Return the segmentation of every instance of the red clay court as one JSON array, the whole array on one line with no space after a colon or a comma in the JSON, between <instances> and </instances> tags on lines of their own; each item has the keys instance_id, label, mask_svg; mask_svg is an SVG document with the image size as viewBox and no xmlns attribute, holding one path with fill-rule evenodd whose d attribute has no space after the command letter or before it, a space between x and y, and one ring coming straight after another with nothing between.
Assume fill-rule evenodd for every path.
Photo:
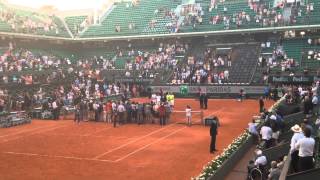
<instances>
[{"instance_id":1,"label":"red clay court","mask_svg":"<svg viewBox=\"0 0 320 180\"><path fill-rule=\"evenodd\" d=\"M243 132L253 115L258 113L258 100L247 100L240 102L233 100L215 100L209 99L209 109L204 111L204 117L215 115L219 117L221 125L217 139L217 146L219 151L212 155L209 151L210 136L208 127L197 125L190 127L175 122L183 121L185 114L172 116L172 123L162 128L157 124L146 124L142 125L128 124L115 128L110 124L89 122L85 122L78 125L69 120L51 121L33 120L31 124L5 129L0 129L0 180L18 179L31 180L40 179L53 180L110 179L120 180L125 179L137 179L186 180L199 174L205 164L212 159L231 143L233 139ZM187 104L191 105L193 110L199 110L199 102L193 99L175 99L175 110L184 110ZM267 102L268 108L273 102Z\"/></svg>"}]
</instances>

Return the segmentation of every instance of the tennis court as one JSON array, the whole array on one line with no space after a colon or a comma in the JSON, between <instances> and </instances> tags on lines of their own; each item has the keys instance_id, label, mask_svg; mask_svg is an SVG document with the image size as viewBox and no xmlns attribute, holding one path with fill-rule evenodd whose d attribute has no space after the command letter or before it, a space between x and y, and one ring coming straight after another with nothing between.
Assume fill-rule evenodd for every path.
<instances>
[{"instance_id":1,"label":"tennis court","mask_svg":"<svg viewBox=\"0 0 320 180\"><path fill-rule=\"evenodd\" d=\"M209 127L198 125L190 127L180 123L185 119L183 114L173 115L171 123L161 128L158 124L128 124L113 128L111 124L89 122L85 122L78 125L69 120L52 121L34 120L31 124L5 129L0 129L0 179L60 179L76 180L83 179L160 179L166 180L181 179L187 179L198 174L206 163L220 153L236 137L243 132L252 116L258 112L258 100L247 100L240 102L233 100L209 100L209 109L202 112L204 117L215 115L219 117L221 125L217 139L218 152L213 155L209 153ZM187 104L191 106L193 110L199 111L199 102L193 99L175 99L175 110L184 110ZM268 107L273 102L266 102ZM147 99L134 99L140 101L144 101Z\"/></svg>"}]
</instances>

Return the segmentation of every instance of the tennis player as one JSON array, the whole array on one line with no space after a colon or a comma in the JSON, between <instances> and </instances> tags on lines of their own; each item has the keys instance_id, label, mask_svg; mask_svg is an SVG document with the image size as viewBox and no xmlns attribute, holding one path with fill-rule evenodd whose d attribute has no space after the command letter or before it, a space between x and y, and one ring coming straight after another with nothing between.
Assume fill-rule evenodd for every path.
<instances>
[{"instance_id":1,"label":"tennis player","mask_svg":"<svg viewBox=\"0 0 320 180\"><path fill-rule=\"evenodd\" d=\"M184 111L186 111L187 125L190 126L191 126L191 122L192 112L191 107L188 105L187 104L186 110Z\"/></svg>"}]
</instances>

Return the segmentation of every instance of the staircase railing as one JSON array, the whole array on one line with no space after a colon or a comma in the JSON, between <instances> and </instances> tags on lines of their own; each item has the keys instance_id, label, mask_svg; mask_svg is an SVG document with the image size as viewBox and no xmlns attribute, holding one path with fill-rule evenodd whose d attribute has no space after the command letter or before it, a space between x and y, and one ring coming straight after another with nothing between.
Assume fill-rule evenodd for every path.
<instances>
[{"instance_id":1,"label":"staircase railing","mask_svg":"<svg viewBox=\"0 0 320 180\"><path fill-rule=\"evenodd\" d=\"M257 70L259 62L257 58L256 64L254 68L254 70L249 81L249 84L251 84L253 80L254 76L255 77ZM262 53L261 52L261 48L256 47L258 48L258 54Z\"/></svg>"}]
</instances>

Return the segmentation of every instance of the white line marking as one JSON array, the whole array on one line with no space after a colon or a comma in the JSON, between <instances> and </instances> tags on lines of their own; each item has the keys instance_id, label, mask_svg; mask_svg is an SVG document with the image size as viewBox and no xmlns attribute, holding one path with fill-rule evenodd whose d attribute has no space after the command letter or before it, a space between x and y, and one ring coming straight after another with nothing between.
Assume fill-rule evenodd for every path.
<instances>
[{"instance_id":1,"label":"white line marking","mask_svg":"<svg viewBox=\"0 0 320 180\"><path fill-rule=\"evenodd\" d=\"M86 137L101 138L105 138L120 139L134 139L138 137L134 137L120 136L105 136L89 135L91 136L80 134L72 134L56 133L51 133L47 135L54 136L59 136L72 137L70 136L77 137Z\"/></svg>"},{"instance_id":2,"label":"white line marking","mask_svg":"<svg viewBox=\"0 0 320 180\"><path fill-rule=\"evenodd\" d=\"M83 135L85 136L90 136L95 134L98 133L111 129L113 127L108 127L110 128L104 128L100 130L96 131L92 133L87 133Z\"/></svg>"},{"instance_id":3,"label":"white line marking","mask_svg":"<svg viewBox=\"0 0 320 180\"><path fill-rule=\"evenodd\" d=\"M36 134L37 134L49 131L59 128L65 127L68 125L59 126L58 124L57 126L47 129L43 129L39 131L28 134L23 136L19 136L11 139L7 139L0 142L1 143L7 142L10 141L15 140L26 137Z\"/></svg>"},{"instance_id":4,"label":"white line marking","mask_svg":"<svg viewBox=\"0 0 320 180\"><path fill-rule=\"evenodd\" d=\"M114 151L122 148L128 145L138 141L144 138L152 135L158 132L168 128L174 125L177 125L175 124L177 123L173 124L167 126L163 128L158 129L150 133L140 137L134 140L128 142L116 148L114 148L106 152L101 154L94 157L94 159L97 159L106 155Z\"/></svg>"},{"instance_id":5,"label":"white line marking","mask_svg":"<svg viewBox=\"0 0 320 180\"><path fill-rule=\"evenodd\" d=\"M142 147L122 157L114 161L117 162L118 162L138 152L142 150L147 148L152 145L159 142L160 141L167 138L172 135L177 133L177 132L181 131L186 128L188 127L185 127L181 128L177 130L176 130L169 134L161 138L157 139L157 140Z\"/></svg>"},{"instance_id":6,"label":"white line marking","mask_svg":"<svg viewBox=\"0 0 320 180\"><path fill-rule=\"evenodd\" d=\"M0 136L0 139L2 137L6 137L12 135L21 134L22 133L31 131L44 128L53 127L54 125L49 126L51 125L47 126L43 127L43 126L35 128L29 129L28 129L21 131L15 132Z\"/></svg>"},{"instance_id":7,"label":"white line marking","mask_svg":"<svg viewBox=\"0 0 320 180\"><path fill-rule=\"evenodd\" d=\"M138 152L144 149L145 149L150 146L161 141L161 140L165 139L170 136L177 133L178 132L188 127L185 127L181 128L161 138L157 139L157 140L142 147L122 157L114 161L117 162L118 162ZM210 116L218 112L223 110L225 108L221 108L221 109L214 112L204 117L205 118ZM199 122L201 121L197 121L195 122Z\"/></svg>"},{"instance_id":8,"label":"white line marking","mask_svg":"<svg viewBox=\"0 0 320 180\"><path fill-rule=\"evenodd\" d=\"M94 159L98 159L114 151L122 148L128 145L138 141L144 138L152 135L174 125L178 124L180 122L175 122L177 123L171 124L163 128L161 128L152 132L148 134L131 141L129 141L129 142L122 145L116 148L114 148L106 152L96 156L95 158L94 156ZM220 111L225 108L222 108L218 110L214 112L213 112L209 115L204 117L204 118L210 116L215 113L219 112Z\"/></svg>"},{"instance_id":9,"label":"white line marking","mask_svg":"<svg viewBox=\"0 0 320 180\"><path fill-rule=\"evenodd\" d=\"M168 128L169 127L174 125L178 123L176 123L167 126L164 128L159 129L153 132L129 142L123 145L113 149L94 158L83 158L71 156L52 155L48 155L31 153L11 152L3 152L1 153L15 155L34 156L42 157L55 158L70 159L79 160L83 160L101 162L108 162L115 163L120 161L154 144L180 131L188 127L184 127L177 130L157 140L138 149L116 160L117 161L102 159L96 159L103 156L109 153L128 145L150 135ZM52 128L46 129L41 130L27 135L28 136L53 130L59 128L65 127L68 125L64 125L62 126L56 126ZM21 136L16 138L3 141L5 142L18 139L27 136ZM209 115L210 116L215 113L222 110L222 109L219 110Z\"/></svg>"},{"instance_id":10,"label":"white line marking","mask_svg":"<svg viewBox=\"0 0 320 180\"><path fill-rule=\"evenodd\" d=\"M33 156L43 157L54 158L70 159L79 160L95 161L100 162L111 162L115 163L115 161L109 160L105 160L95 159L85 158L70 156L53 155L37 154L33 153L29 153L13 152L1 152L5 154L16 155Z\"/></svg>"}]
</instances>

